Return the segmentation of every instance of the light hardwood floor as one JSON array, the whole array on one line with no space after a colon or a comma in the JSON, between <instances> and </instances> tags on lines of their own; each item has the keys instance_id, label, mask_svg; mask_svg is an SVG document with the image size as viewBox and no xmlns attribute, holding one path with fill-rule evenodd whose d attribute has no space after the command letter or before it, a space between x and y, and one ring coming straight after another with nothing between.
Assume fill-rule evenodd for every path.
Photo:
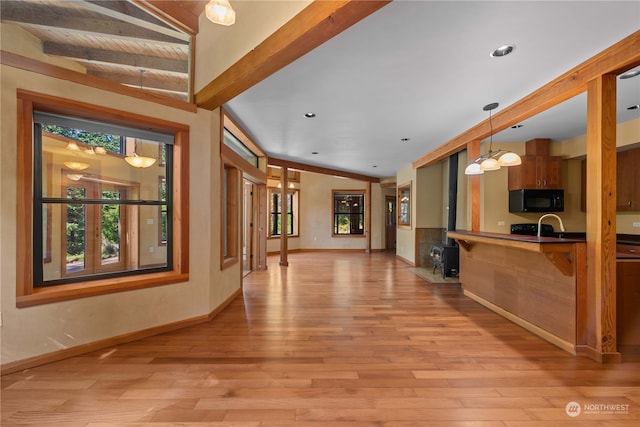
<instances>
[{"instance_id":1,"label":"light hardwood floor","mask_svg":"<svg viewBox=\"0 0 640 427\"><path fill-rule=\"evenodd\" d=\"M603 365L564 352L463 296L459 285L433 285L411 272L410 268L389 254L321 253L289 254L289 267L279 267L277 258L270 258L268 271L254 272L245 278L243 295L211 322L2 377L2 426L26 425L75 427L84 426L342 427L473 426L640 426L640 359L629 358L622 364ZM575 401L582 412L574 418L567 415L566 406Z\"/></svg>"}]
</instances>

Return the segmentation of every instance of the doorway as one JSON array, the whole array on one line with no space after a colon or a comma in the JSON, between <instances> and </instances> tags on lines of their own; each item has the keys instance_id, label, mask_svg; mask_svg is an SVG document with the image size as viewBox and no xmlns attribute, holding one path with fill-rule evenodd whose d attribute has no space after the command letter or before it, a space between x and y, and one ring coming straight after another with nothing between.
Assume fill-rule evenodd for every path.
<instances>
[{"instance_id":1,"label":"doorway","mask_svg":"<svg viewBox=\"0 0 640 427\"><path fill-rule=\"evenodd\" d=\"M243 261L242 259L243 271L243 276L252 271L253 246L253 219L254 213L253 204L254 184L250 181L245 179L243 185L243 228L242 249Z\"/></svg>"},{"instance_id":2,"label":"doorway","mask_svg":"<svg viewBox=\"0 0 640 427\"><path fill-rule=\"evenodd\" d=\"M393 196L385 196L385 246L386 250L396 250L396 226L397 222L396 215L396 198Z\"/></svg>"},{"instance_id":3,"label":"doorway","mask_svg":"<svg viewBox=\"0 0 640 427\"><path fill-rule=\"evenodd\" d=\"M257 183L245 176L243 183L243 203L242 208L243 212L242 241L242 272L244 276L255 270L262 270L266 269L267 196L266 184L262 183Z\"/></svg>"}]
</instances>

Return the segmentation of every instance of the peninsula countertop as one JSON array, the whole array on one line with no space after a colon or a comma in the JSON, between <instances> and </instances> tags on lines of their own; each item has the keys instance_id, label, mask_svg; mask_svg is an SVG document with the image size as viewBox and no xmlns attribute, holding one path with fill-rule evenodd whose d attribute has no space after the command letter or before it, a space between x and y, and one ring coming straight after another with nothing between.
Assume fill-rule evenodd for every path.
<instances>
[{"instance_id":1,"label":"peninsula countertop","mask_svg":"<svg viewBox=\"0 0 640 427\"><path fill-rule=\"evenodd\" d=\"M516 247L537 252L556 252L565 246L554 246L561 245L580 243L585 243L585 238L557 237L540 237L527 235L509 234L489 232L476 232L465 230L454 230L447 233L449 237L455 239L467 250L473 242L489 243L498 245ZM617 243L617 259L640 259L640 246L635 245Z\"/></svg>"},{"instance_id":2,"label":"peninsula countertop","mask_svg":"<svg viewBox=\"0 0 640 427\"><path fill-rule=\"evenodd\" d=\"M456 230L447 232L448 237L455 239L465 250L469 250L474 243L483 243L495 245L511 247L540 253L555 252L569 252L571 246L580 243L585 243L585 239L577 239L550 237L541 237L525 235L496 233L490 232L476 232L464 230Z\"/></svg>"}]
</instances>

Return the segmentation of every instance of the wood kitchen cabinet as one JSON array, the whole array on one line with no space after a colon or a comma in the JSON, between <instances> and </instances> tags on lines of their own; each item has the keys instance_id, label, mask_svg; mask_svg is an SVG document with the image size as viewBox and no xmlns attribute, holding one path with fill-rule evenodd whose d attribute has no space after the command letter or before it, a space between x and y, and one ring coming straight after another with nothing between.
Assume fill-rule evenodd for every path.
<instances>
[{"instance_id":1,"label":"wood kitchen cabinet","mask_svg":"<svg viewBox=\"0 0 640 427\"><path fill-rule=\"evenodd\" d=\"M618 260L617 264L616 281L616 287L617 305L616 309L617 337L617 341L619 345L627 345L640 346L640 320L638 316L640 308L640 286L638 279L640 276L640 261L632 260Z\"/></svg>"},{"instance_id":2,"label":"wood kitchen cabinet","mask_svg":"<svg viewBox=\"0 0 640 427\"><path fill-rule=\"evenodd\" d=\"M625 211L640 211L640 148L617 152L616 194L616 209L618 212ZM586 193L586 160L582 160L582 196L581 205L582 211L586 211L587 196Z\"/></svg>"},{"instance_id":3,"label":"wood kitchen cabinet","mask_svg":"<svg viewBox=\"0 0 640 427\"><path fill-rule=\"evenodd\" d=\"M616 207L617 211L640 211L640 178L640 149L633 149L631 150L621 151L617 153L617 198Z\"/></svg>"},{"instance_id":4,"label":"wood kitchen cabinet","mask_svg":"<svg viewBox=\"0 0 640 427\"><path fill-rule=\"evenodd\" d=\"M526 142L526 154L521 157L522 161L522 165L509 167L508 172L508 190L529 189L562 189L562 158L557 156L549 156L549 149L550 139L535 139Z\"/></svg>"}]
</instances>

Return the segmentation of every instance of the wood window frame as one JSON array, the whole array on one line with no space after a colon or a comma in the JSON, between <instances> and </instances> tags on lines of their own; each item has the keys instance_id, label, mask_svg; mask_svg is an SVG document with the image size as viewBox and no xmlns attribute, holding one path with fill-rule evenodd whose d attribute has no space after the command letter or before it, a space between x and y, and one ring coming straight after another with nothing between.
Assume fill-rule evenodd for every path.
<instances>
[{"instance_id":1,"label":"wood window frame","mask_svg":"<svg viewBox=\"0 0 640 427\"><path fill-rule=\"evenodd\" d=\"M411 228L411 214L412 182L410 181L397 186L397 224L398 228Z\"/></svg>"},{"instance_id":2,"label":"wood window frame","mask_svg":"<svg viewBox=\"0 0 640 427\"><path fill-rule=\"evenodd\" d=\"M332 190L331 206L332 218L331 224L332 226L332 237L343 238L345 237L350 238L362 238L367 237L367 231L366 220L368 215L368 211L366 207L368 197L366 189L355 189L353 190ZM363 200L362 212L363 226L363 232L359 233L339 234L335 233L336 227L335 197L340 194L347 195L355 195L362 196Z\"/></svg>"},{"instance_id":3,"label":"wood window frame","mask_svg":"<svg viewBox=\"0 0 640 427\"><path fill-rule=\"evenodd\" d=\"M293 231L287 233L287 237L299 237L299 204L300 190L297 188L288 188L287 194L292 193L292 200L288 205L292 210L291 214L292 218L290 225ZM281 188L275 187L268 187L268 204L269 208L268 221L268 228L267 239L280 239L282 234L271 234L273 225L272 221L273 217L273 213L271 209L271 200L273 192L277 192L281 194Z\"/></svg>"},{"instance_id":4,"label":"wood window frame","mask_svg":"<svg viewBox=\"0 0 640 427\"><path fill-rule=\"evenodd\" d=\"M167 241L163 239L163 215L166 211L163 210L163 206L168 206L164 205L159 207L158 212L158 243L157 241L158 246L167 246ZM162 192L162 186L164 185L166 186L166 176L158 176L158 190L160 197Z\"/></svg>"},{"instance_id":5,"label":"wood window frame","mask_svg":"<svg viewBox=\"0 0 640 427\"><path fill-rule=\"evenodd\" d=\"M106 294L188 281L189 277L189 183L188 178L189 126L146 116L24 90L17 90L18 117L17 130L17 232L20 237L16 243L16 306L20 308ZM33 153L33 110L39 110L94 120L106 121L121 125L150 128L161 132L174 134L173 205L173 232L172 241L173 249L172 268L168 271L145 273L43 287L34 287L33 242Z\"/></svg>"},{"instance_id":6,"label":"wood window frame","mask_svg":"<svg viewBox=\"0 0 640 427\"><path fill-rule=\"evenodd\" d=\"M223 270L239 262L241 256L239 252L241 247L243 195L243 185L244 179L248 179L255 184L267 184L267 160L266 155L247 135L233 118L229 115L225 109L220 108L220 126L219 133L221 166L220 175L220 205L223 209L220 225L220 263ZM224 143L224 132L225 128L246 147L257 156L257 166L251 163ZM231 180L225 184L225 173ZM263 215L266 224L266 211Z\"/></svg>"},{"instance_id":7,"label":"wood window frame","mask_svg":"<svg viewBox=\"0 0 640 427\"><path fill-rule=\"evenodd\" d=\"M223 209L221 217L221 268L224 269L236 264L239 260L240 232L240 210L242 202L242 174L240 170L233 165L228 163L223 163L221 170L221 201L220 205Z\"/></svg>"}]
</instances>

